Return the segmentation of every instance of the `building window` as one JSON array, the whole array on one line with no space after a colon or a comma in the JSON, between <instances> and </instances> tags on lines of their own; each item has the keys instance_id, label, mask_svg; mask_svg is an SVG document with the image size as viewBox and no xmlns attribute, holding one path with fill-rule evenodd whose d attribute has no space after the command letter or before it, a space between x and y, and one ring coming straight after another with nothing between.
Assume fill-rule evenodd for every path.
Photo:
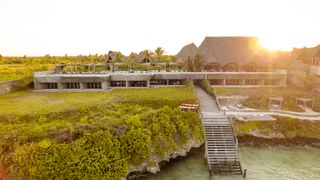
<instances>
[{"instance_id":1,"label":"building window","mask_svg":"<svg viewBox=\"0 0 320 180\"><path fill-rule=\"evenodd\" d=\"M111 87L126 87L126 81L111 81Z\"/></svg>"},{"instance_id":2,"label":"building window","mask_svg":"<svg viewBox=\"0 0 320 180\"><path fill-rule=\"evenodd\" d=\"M267 79L263 82L265 82L264 85L275 85L276 84L276 80L272 79Z\"/></svg>"},{"instance_id":3,"label":"building window","mask_svg":"<svg viewBox=\"0 0 320 180\"><path fill-rule=\"evenodd\" d=\"M209 79L209 84L212 85L225 85L224 82L224 80L222 79Z\"/></svg>"},{"instance_id":4,"label":"building window","mask_svg":"<svg viewBox=\"0 0 320 180\"><path fill-rule=\"evenodd\" d=\"M167 80L165 79L155 79L150 81L150 85L167 85Z\"/></svg>"},{"instance_id":5,"label":"building window","mask_svg":"<svg viewBox=\"0 0 320 180\"><path fill-rule=\"evenodd\" d=\"M87 83L87 88L90 89L101 89L102 88L101 83L102 82L89 82L91 83Z\"/></svg>"},{"instance_id":6,"label":"building window","mask_svg":"<svg viewBox=\"0 0 320 180\"><path fill-rule=\"evenodd\" d=\"M169 85L185 85L186 83L186 81L184 80L169 80Z\"/></svg>"},{"instance_id":7,"label":"building window","mask_svg":"<svg viewBox=\"0 0 320 180\"><path fill-rule=\"evenodd\" d=\"M257 80L253 79L246 79L245 82L246 85L257 85Z\"/></svg>"},{"instance_id":8,"label":"building window","mask_svg":"<svg viewBox=\"0 0 320 180\"><path fill-rule=\"evenodd\" d=\"M70 82L65 84L68 86L66 86L68 90L69 89L80 89L80 83L78 82Z\"/></svg>"},{"instance_id":9,"label":"building window","mask_svg":"<svg viewBox=\"0 0 320 180\"><path fill-rule=\"evenodd\" d=\"M130 81L128 82L130 87L147 87L147 81Z\"/></svg>"},{"instance_id":10,"label":"building window","mask_svg":"<svg viewBox=\"0 0 320 180\"><path fill-rule=\"evenodd\" d=\"M226 79L226 85L240 85L240 80L238 79Z\"/></svg>"},{"instance_id":11,"label":"building window","mask_svg":"<svg viewBox=\"0 0 320 180\"><path fill-rule=\"evenodd\" d=\"M44 89L58 89L58 84L56 83L44 83Z\"/></svg>"}]
</instances>

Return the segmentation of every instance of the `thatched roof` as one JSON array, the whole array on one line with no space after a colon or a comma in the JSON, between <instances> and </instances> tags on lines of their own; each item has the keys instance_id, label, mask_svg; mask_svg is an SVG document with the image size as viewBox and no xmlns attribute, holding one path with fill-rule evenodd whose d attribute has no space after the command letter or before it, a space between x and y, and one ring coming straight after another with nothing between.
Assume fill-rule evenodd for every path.
<instances>
[{"instance_id":1,"label":"thatched roof","mask_svg":"<svg viewBox=\"0 0 320 180\"><path fill-rule=\"evenodd\" d=\"M305 50L306 50L307 56L307 58L306 56L308 62L312 62L312 59L316 57L320 57L320 45L317 45L319 46L308 48L294 48L292 53L295 59L300 60L302 59L299 59L300 54Z\"/></svg>"},{"instance_id":2,"label":"thatched roof","mask_svg":"<svg viewBox=\"0 0 320 180\"><path fill-rule=\"evenodd\" d=\"M180 51L176 56L178 57L178 61L183 59L187 59L189 57L187 56L193 57L197 54L198 50L197 46L193 43L191 43L183 47Z\"/></svg>"},{"instance_id":3,"label":"thatched roof","mask_svg":"<svg viewBox=\"0 0 320 180\"><path fill-rule=\"evenodd\" d=\"M236 63L240 65L250 63L258 63L262 61L265 61L269 59L269 55L267 51L259 46L258 37L206 37L198 48L193 44L188 45L183 47L177 56L183 58L185 58L189 56L193 57L197 54L200 54L204 56L204 64L212 63L214 62L223 65L230 63Z\"/></svg>"},{"instance_id":4,"label":"thatched roof","mask_svg":"<svg viewBox=\"0 0 320 180\"><path fill-rule=\"evenodd\" d=\"M243 64L252 63L258 63L264 61L268 59L268 54L266 50L262 49L259 45L258 38L254 37L206 37L198 49L198 53L202 54L204 57L204 64L215 62L224 65L224 64L233 63Z\"/></svg>"},{"instance_id":5,"label":"thatched roof","mask_svg":"<svg viewBox=\"0 0 320 180\"><path fill-rule=\"evenodd\" d=\"M116 56L119 52L121 55L121 59L125 59L127 57L123 55L122 55L120 51L109 51L106 59L106 63L113 62L117 61L116 60Z\"/></svg>"},{"instance_id":6,"label":"thatched roof","mask_svg":"<svg viewBox=\"0 0 320 180\"><path fill-rule=\"evenodd\" d=\"M133 63L152 63L153 60L151 58L147 58L145 52L140 52L137 57L137 58L133 60Z\"/></svg>"}]
</instances>

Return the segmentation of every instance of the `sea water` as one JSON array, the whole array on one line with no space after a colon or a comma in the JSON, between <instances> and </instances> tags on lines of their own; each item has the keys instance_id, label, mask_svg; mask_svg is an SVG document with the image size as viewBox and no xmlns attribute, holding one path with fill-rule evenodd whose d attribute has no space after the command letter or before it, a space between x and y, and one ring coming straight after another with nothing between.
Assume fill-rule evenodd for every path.
<instances>
[{"instance_id":1,"label":"sea water","mask_svg":"<svg viewBox=\"0 0 320 180\"><path fill-rule=\"evenodd\" d=\"M240 156L243 168L247 170L247 177L244 179L250 180L320 180L320 149L306 148L264 148L242 147L240 150ZM204 153L199 151L190 154L186 157L182 159L169 164L161 169L161 172L155 175L148 175L138 179L142 180L232 180L243 179L241 176L215 176L209 177L208 168L204 160Z\"/></svg>"}]
</instances>

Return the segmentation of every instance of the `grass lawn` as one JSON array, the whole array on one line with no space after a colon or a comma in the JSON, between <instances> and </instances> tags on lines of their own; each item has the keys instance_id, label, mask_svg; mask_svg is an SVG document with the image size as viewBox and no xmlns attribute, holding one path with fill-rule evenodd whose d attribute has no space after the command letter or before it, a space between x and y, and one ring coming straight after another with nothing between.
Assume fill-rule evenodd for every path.
<instances>
[{"instance_id":1,"label":"grass lawn","mask_svg":"<svg viewBox=\"0 0 320 180\"><path fill-rule=\"evenodd\" d=\"M303 97L310 98L315 97L315 106L314 110L320 112L320 98L317 94L299 89L295 88L287 87L265 87L261 88L215 88L216 92L218 96L239 95L248 96L249 98L242 103L251 108L263 110L269 110L269 97L284 97L283 104L283 110L302 112L303 110L297 106L296 107L295 100L296 97Z\"/></svg>"},{"instance_id":2,"label":"grass lawn","mask_svg":"<svg viewBox=\"0 0 320 180\"><path fill-rule=\"evenodd\" d=\"M59 129L67 128L69 132L81 129L83 124L89 124L99 129L104 128L110 128L112 125L124 123L126 119L133 115L146 113L150 110L157 109L165 106L176 107L184 100L196 100L197 98L193 91L193 87L182 87L178 88L166 88L144 89L115 89L111 91L91 92L60 92L54 93L34 92L30 89L4 95L0 95L0 136L10 136L17 137L22 142L33 137L37 137L36 139L52 136L50 133Z\"/></svg>"},{"instance_id":3,"label":"grass lawn","mask_svg":"<svg viewBox=\"0 0 320 180\"><path fill-rule=\"evenodd\" d=\"M188 99L197 99L191 88L187 87L181 88L166 88L144 89L115 89L111 91L93 92L58 92L56 93L34 92L30 89L4 95L0 95L0 117L4 115L22 115L29 114L33 115L38 114L46 114L54 112L64 111L77 109L87 107L110 104L111 105L119 101L124 101L144 105L148 105L148 102L153 102L155 106L158 102L169 101L176 102Z\"/></svg>"}]
</instances>

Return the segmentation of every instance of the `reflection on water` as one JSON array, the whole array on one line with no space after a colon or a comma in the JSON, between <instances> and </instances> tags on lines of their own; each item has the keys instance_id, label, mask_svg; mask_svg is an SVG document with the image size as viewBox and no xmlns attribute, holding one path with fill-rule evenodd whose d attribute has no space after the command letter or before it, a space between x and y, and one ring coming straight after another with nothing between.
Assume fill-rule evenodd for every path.
<instances>
[{"instance_id":1,"label":"reflection on water","mask_svg":"<svg viewBox=\"0 0 320 180\"><path fill-rule=\"evenodd\" d=\"M243 147L239 150L241 151L242 164L247 170L247 180L298 180L320 180L320 149L290 148L261 148ZM210 178L207 167L203 158L203 152L191 153L187 158L171 164L161 170L161 172L155 175L149 175L146 177L140 178L140 180L209 180L229 180L244 179L238 176L233 177L227 176L222 177L214 176Z\"/></svg>"}]
</instances>

